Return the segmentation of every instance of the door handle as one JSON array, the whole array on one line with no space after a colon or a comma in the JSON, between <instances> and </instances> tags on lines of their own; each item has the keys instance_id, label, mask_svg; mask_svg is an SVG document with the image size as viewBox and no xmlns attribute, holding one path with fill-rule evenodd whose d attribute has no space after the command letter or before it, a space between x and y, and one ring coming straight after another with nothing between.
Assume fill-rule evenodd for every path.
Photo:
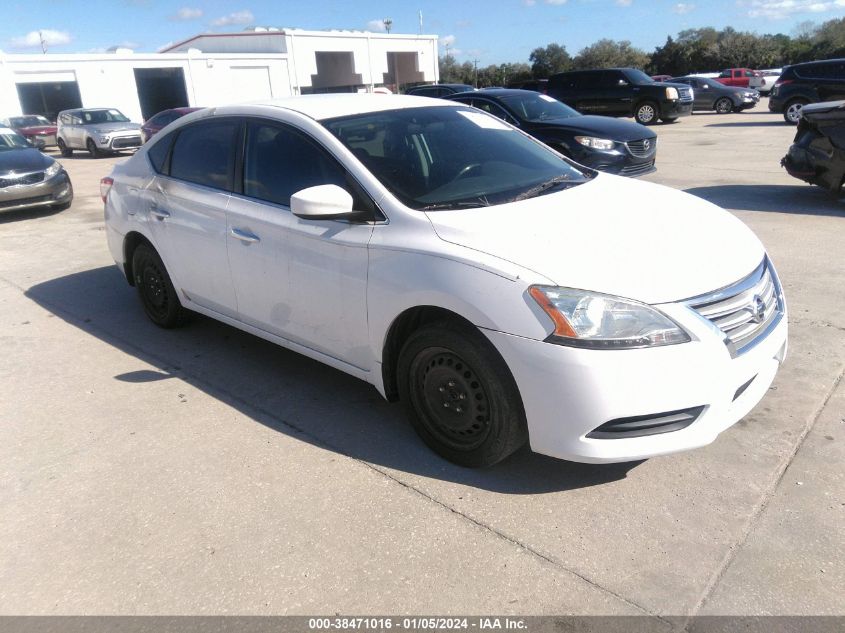
<instances>
[{"instance_id":1,"label":"door handle","mask_svg":"<svg viewBox=\"0 0 845 633\"><path fill-rule=\"evenodd\" d=\"M230 235L235 238L245 243L253 243L260 242L260 238L256 235L248 231L232 227L230 230Z\"/></svg>"},{"instance_id":2,"label":"door handle","mask_svg":"<svg viewBox=\"0 0 845 633\"><path fill-rule=\"evenodd\" d=\"M150 210L151 214L160 220L164 220L172 215L167 211L159 208L155 205L153 205Z\"/></svg>"}]
</instances>

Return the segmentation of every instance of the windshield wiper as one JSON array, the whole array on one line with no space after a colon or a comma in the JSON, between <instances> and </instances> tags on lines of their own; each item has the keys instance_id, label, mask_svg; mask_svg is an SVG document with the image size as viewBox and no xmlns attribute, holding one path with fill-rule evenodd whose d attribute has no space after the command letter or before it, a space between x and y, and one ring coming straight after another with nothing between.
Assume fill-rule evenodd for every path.
<instances>
[{"instance_id":1,"label":"windshield wiper","mask_svg":"<svg viewBox=\"0 0 845 633\"><path fill-rule=\"evenodd\" d=\"M512 198L512 202L520 201L537 196L550 189L564 182L570 181L569 175L559 175L535 186ZM574 182L570 182L570 184L577 184Z\"/></svg>"},{"instance_id":2,"label":"windshield wiper","mask_svg":"<svg viewBox=\"0 0 845 633\"><path fill-rule=\"evenodd\" d=\"M461 201L441 203L435 203L420 208L418 209L424 211L433 210L466 208L476 208L490 206L490 204L485 198L473 201Z\"/></svg>"}]
</instances>

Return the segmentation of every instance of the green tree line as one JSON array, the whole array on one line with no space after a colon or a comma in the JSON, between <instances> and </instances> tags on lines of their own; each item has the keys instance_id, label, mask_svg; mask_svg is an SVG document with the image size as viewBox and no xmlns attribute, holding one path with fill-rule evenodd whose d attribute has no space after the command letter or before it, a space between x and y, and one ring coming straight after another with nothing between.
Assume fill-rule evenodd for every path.
<instances>
[{"instance_id":1,"label":"green tree line","mask_svg":"<svg viewBox=\"0 0 845 633\"><path fill-rule=\"evenodd\" d=\"M572 57L563 44L555 43L536 48L530 53L528 61L478 67L471 62L458 63L451 54L440 58L440 81L446 83L464 83L480 87L504 86L511 82L537 78L546 78L557 72L591 68L630 67L641 68L650 74L684 75L689 73L718 71L730 67L775 68L806 61L845 57L845 18L830 20L821 24L802 23L792 36L781 34L759 34L734 30L731 26L719 31L713 28L688 29L670 37L650 54L631 45L631 41L602 39L584 48Z\"/></svg>"}]
</instances>

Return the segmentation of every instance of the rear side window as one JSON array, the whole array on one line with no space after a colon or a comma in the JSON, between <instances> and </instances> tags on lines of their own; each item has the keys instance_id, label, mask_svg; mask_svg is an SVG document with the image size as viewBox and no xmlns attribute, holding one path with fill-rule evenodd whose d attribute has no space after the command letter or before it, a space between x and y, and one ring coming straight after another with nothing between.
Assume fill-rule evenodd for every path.
<instances>
[{"instance_id":1,"label":"rear side window","mask_svg":"<svg viewBox=\"0 0 845 633\"><path fill-rule=\"evenodd\" d=\"M347 181L345 170L329 155L303 134L288 127L254 122L249 124L244 160L244 195L290 207L290 195L304 188L332 183L346 189Z\"/></svg>"},{"instance_id":2,"label":"rear side window","mask_svg":"<svg viewBox=\"0 0 845 633\"><path fill-rule=\"evenodd\" d=\"M205 122L181 128L173 146L170 164L170 176L181 180L222 190L231 190L231 176L233 169L235 153L235 136L238 126L237 121L225 121Z\"/></svg>"},{"instance_id":3,"label":"rear side window","mask_svg":"<svg viewBox=\"0 0 845 633\"><path fill-rule=\"evenodd\" d=\"M171 133L157 141L147 150L147 155L152 165L156 172L161 173L165 173L165 162L175 134Z\"/></svg>"},{"instance_id":4,"label":"rear side window","mask_svg":"<svg viewBox=\"0 0 845 633\"><path fill-rule=\"evenodd\" d=\"M845 65L841 62L833 62L822 64L815 64L804 67L795 68L801 77L813 79L832 79L845 80Z\"/></svg>"},{"instance_id":5,"label":"rear side window","mask_svg":"<svg viewBox=\"0 0 845 633\"><path fill-rule=\"evenodd\" d=\"M164 127L178 118L179 118L179 114L175 112L166 112L155 116L149 123L162 127Z\"/></svg>"}]
</instances>

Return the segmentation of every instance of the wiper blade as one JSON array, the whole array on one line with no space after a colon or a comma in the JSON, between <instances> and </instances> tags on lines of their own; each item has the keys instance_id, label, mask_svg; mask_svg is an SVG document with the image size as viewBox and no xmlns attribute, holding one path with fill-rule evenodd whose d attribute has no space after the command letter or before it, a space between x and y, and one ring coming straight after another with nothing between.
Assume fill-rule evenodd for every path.
<instances>
[{"instance_id":1,"label":"wiper blade","mask_svg":"<svg viewBox=\"0 0 845 633\"><path fill-rule=\"evenodd\" d=\"M420 208L422 211L446 209L471 208L476 208L490 206L489 202L485 200L478 200L476 201L463 201L431 204Z\"/></svg>"},{"instance_id":2,"label":"wiper blade","mask_svg":"<svg viewBox=\"0 0 845 633\"><path fill-rule=\"evenodd\" d=\"M567 175L559 175L531 188L516 196L511 200L514 202L523 200L537 196L550 189L565 182L569 182L569 184L577 184L573 181L570 181L570 177Z\"/></svg>"}]
</instances>

